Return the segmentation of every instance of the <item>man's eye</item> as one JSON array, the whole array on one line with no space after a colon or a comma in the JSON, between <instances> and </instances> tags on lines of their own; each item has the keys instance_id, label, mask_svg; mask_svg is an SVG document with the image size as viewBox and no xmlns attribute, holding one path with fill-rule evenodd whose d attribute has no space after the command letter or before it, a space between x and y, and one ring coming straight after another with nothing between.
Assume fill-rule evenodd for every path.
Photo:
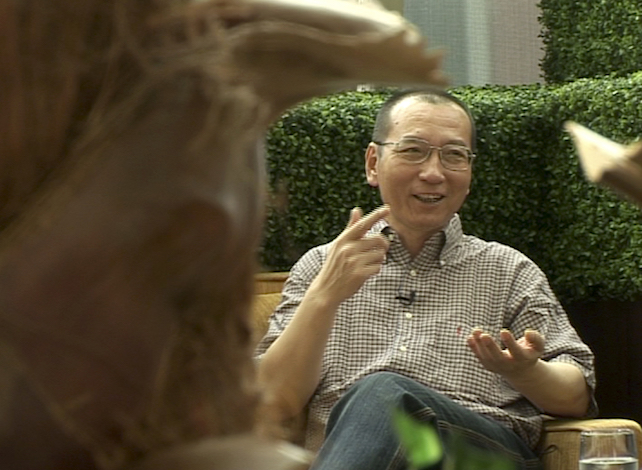
<instances>
[{"instance_id":1,"label":"man's eye","mask_svg":"<svg viewBox=\"0 0 642 470\"><path fill-rule=\"evenodd\" d=\"M468 154L465 150L461 149L455 149L457 148L453 149L443 149L442 152L444 157L450 160L467 160L468 158Z\"/></svg>"},{"instance_id":2,"label":"man's eye","mask_svg":"<svg viewBox=\"0 0 642 470\"><path fill-rule=\"evenodd\" d=\"M422 154L423 150L419 147L415 146L402 146L397 149L398 152L402 154L406 154L410 155L415 154Z\"/></svg>"}]
</instances>

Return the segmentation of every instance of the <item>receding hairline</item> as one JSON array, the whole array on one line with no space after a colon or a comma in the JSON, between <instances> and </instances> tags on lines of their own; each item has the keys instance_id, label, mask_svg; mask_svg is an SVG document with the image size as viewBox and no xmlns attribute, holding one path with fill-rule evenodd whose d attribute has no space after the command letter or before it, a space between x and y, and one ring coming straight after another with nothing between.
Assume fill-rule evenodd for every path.
<instances>
[{"instance_id":1,"label":"receding hairline","mask_svg":"<svg viewBox=\"0 0 642 470\"><path fill-rule=\"evenodd\" d=\"M408 90L403 91L392 96L384 102L377 115L372 137L372 141L380 141L386 138L392 126L391 117L395 109L400 105L410 100L417 102L438 105L453 105L463 111L468 118L471 128L471 145L474 152L476 145L476 128L474 119L471 112L465 103L449 93L443 90L437 89Z\"/></svg>"}]
</instances>

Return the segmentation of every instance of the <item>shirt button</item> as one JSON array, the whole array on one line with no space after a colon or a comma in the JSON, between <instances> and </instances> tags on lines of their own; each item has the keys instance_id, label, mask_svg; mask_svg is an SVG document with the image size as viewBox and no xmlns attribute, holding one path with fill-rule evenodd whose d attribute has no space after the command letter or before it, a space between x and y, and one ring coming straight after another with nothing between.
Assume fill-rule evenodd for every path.
<instances>
[{"instance_id":1,"label":"shirt button","mask_svg":"<svg viewBox=\"0 0 642 470\"><path fill-rule=\"evenodd\" d=\"M394 234L388 234L388 238L390 241L394 241Z\"/></svg>"},{"instance_id":2,"label":"shirt button","mask_svg":"<svg viewBox=\"0 0 642 470\"><path fill-rule=\"evenodd\" d=\"M417 273L417 271L413 269L411 271L410 269L410 274L412 277L416 277Z\"/></svg>"},{"instance_id":3,"label":"shirt button","mask_svg":"<svg viewBox=\"0 0 642 470\"><path fill-rule=\"evenodd\" d=\"M412 313L408 312L407 313L406 311L405 316L407 319L411 319L413 317Z\"/></svg>"},{"instance_id":4,"label":"shirt button","mask_svg":"<svg viewBox=\"0 0 642 470\"><path fill-rule=\"evenodd\" d=\"M403 345L399 347L399 350L403 352L407 351L407 347L404 345Z\"/></svg>"}]
</instances>

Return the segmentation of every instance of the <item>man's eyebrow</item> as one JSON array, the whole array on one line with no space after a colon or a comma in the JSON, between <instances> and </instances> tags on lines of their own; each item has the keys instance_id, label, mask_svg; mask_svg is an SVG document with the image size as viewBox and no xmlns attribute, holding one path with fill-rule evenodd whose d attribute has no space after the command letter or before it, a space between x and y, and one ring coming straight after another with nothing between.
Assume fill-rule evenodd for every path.
<instances>
[{"instance_id":1,"label":"man's eyebrow","mask_svg":"<svg viewBox=\"0 0 642 470\"><path fill-rule=\"evenodd\" d=\"M450 140L446 141L445 145L451 144L458 145L469 148L471 147L462 139L455 138ZM432 145L431 141L425 138L415 135L410 134L412 135L402 135L399 140L408 139L413 139L428 142Z\"/></svg>"},{"instance_id":2,"label":"man's eyebrow","mask_svg":"<svg viewBox=\"0 0 642 470\"><path fill-rule=\"evenodd\" d=\"M448 142L450 143L460 145L466 147L470 147L465 141L458 139L457 139L453 141Z\"/></svg>"},{"instance_id":3,"label":"man's eyebrow","mask_svg":"<svg viewBox=\"0 0 642 470\"><path fill-rule=\"evenodd\" d=\"M469 145L462 139L456 138L454 138L447 141L446 140L446 144L451 144L460 145L465 147L469 147Z\"/></svg>"}]
</instances>

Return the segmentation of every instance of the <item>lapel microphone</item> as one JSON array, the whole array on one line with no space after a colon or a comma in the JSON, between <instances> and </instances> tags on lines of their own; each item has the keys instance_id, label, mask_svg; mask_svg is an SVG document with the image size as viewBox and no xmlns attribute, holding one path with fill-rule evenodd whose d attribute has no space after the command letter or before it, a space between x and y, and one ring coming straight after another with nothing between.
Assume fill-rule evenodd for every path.
<instances>
[{"instance_id":1,"label":"lapel microphone","mask_svg":"<svg viewBox=\"0 0 642 470\"><path fill-rule=\"evenodd\" d=\"M409 306L413 304L415 300L416 296L416 291L412 290L414 291L410 291L408 296L407 297L403 295L400 292L395 298L395 299L400 301L404 306Z\"/></svg>"}]
</instances>

